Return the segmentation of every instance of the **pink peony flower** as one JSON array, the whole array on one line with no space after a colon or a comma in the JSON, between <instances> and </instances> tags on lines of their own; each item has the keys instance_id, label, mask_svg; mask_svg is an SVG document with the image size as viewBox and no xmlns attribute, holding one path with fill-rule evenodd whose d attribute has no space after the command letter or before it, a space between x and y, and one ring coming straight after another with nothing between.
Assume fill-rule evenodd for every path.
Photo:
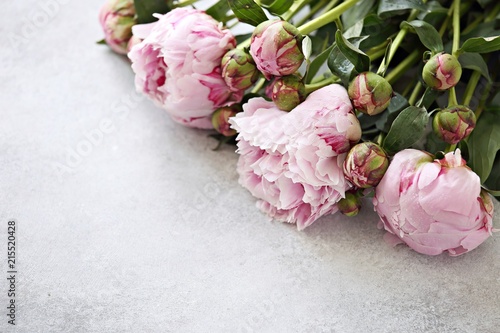
<instances>
[{"instance_id":1,"label":"pink peony flower","mask_svg":"<svg viewBox=\"0 0 500 333\"><path fill-rule=\"evenodd\" d=\"M354 114L346 91L341 85L330 85L314 92L301 104L289 112L279 110L272 102L268 102L261 98L253 98L243 106L244 111L229 120L238 133L238 152L240 156L237 168L240 183L259 199L257 206L271 217L284 222L296 223L299 230L303 229L325 214L333 213L338 210L336 204L344 195L350 186L344 177L342 166L345 157L351 146L360 139L361 133L359 122Z\"/></svg>"},{"instance_id":2,"label":"pink peony flower","mask_svg":"<svg viewBox=\"0 0 500 333\"><path fill-rule=\"evenodd\" d=\"M129 57L132 61L132 68L136 74L135 83L137 88L170 114L174 120L187 126L208 129L212 128L211 119L212 112L218 108L237 102L241 99L243 93L233 93L228 87L221 76L221 58L230 49L234 48L236 43L235 39L229 30L221 28L220 24L210 16L201 11L187 8L177 8L165 15L158 15L158 21L145 27L139 26L134 27L134 36L145 39L130 50Z\"/></svg>"},{"instance_id":3,"label":"pink peony flower","mask_svg":"<svg viewBox=\"0 0 500 333\"><path fill-rule=\"evenodd\" d=\"M105 35L106 44L110 46L112 50L120 54L127 54L127 45L132 35L132 26L136 23L135 18L135 11L134 2L131 0L107 0L101 8L99 14L99 20Z\"/></svg>"},{"instance_id":4,"label":"pink peony flower","mask_svg":"<svg viewBox=\"0 0 500 333\"><path fill-rule=\"evenodd\" d=\"M445 251L454 256L465 253L475 248L488 238L492 232L493 204L488 194L481 192L479 177L467 167L458 150L446 154L442 160L436 160L428 153L412 149L406 149L396 154L385 175L377 187L373 203L383 225L388 232L386 239L395 244L404 242L417 252L430 255L437 255Z\"/></svg>"}]
</instances>

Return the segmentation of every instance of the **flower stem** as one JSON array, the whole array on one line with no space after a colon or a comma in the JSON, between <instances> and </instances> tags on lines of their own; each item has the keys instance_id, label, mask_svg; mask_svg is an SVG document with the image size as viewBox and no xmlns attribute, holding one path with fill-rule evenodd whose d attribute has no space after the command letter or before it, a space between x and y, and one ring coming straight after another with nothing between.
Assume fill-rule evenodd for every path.
<instances>
[{"instance_id":1,"label":"flower stem","mask_svg":"<svg viewBox=\"0 0 500 333\"><path fill-rule=\"evenodd\" d=\"M193 4L197 2L199 0L183 0L185 1L180 1L172 7L175 7L173 8L188 6Z\"/></svg>"},{"instance_id":2,"label":"flower stem","mask_svg":"<svg viewBox=\"0 0 500 333\"><path fill-rule=\"evenodd\" d=\"M301 10L301 9L312 1L313 0L303 0L301 1L295 1L288 11L282 16L283 20L288 21L289 21L294 17L297 12Z\"/></svg>"},{"instance_id":3,"label":"flower stem","mask_svg":"<svg viewBox=\"0 0 500 333\"><path fill-rule=\"evenodd\" d=\"M342 3L331 10L314 19L299 27L298 28L301 34L305 35L310 33L332 22L348 9L353 6L361 0L347 0Z\"/></svg>"},{"instance_id":4,"label":"flower stem","mask_svg":"<svg viewBox=\"0 0 500 333\"><path fill-rule=\"evenodd\" d=\"M385 77L388 82L392 84L404 74L407 70L411 68L414 64L420 57L420 53L417 49L409 55L401 62Z\"/></svg>"},{"instance_id":5,"label":"flower stem","mask_svg":"<svg viewBox=\"0 0 500 333\"><path fill-rule=\"evenodd\" d=\"M311 8L309 12L299 21L297 23L298 27L302 25L306 22L320 10L322 9L327 11L331 9L334 5L335 6L338 1L336 0L331 1L325 0L321 0L321 1ZM326 6L324 5L327 4Z\"/></svg>"},{"instance_id":6,"label":"flower stem","mask_svg":"<svg viewBox=\"0 0 500 333\"><path fill-rule=\"evenodd\" d=\"M338 81L338 79L336 76L332 76L316 83L308 84L305 85L306 93L308 94L312 92L328 85L334 83Z\"/></svg>"},{"instance_id":7,"label":"flower stem","mask_svg":"<svg viewBox=\"0 0 500 333\"><path fill-rule=\"evenodd\" d=\"M251 93L258 93L258 92L264 85L266 81L266 79L262 77L255 85L251 91Z\"/></svg>"},{"instance_id":8,"label":"flower stem","mask_svg":"<svg viewBox=\"0 0 500 333\"><path fill-rule=\"evenodd\" d=\"M471 76L467 85L466 89L464 93L463 101L463 105L469 105L470 102L474 94L477 85L480 79L481 75L482 74L478 71L474 71Z\"/></svg>"},{"instance_id":9,"label":"flower stem","mask_svg":"<svg viewBox=\"0 0 500 333\"><path fill-rule=\"evenodd\" d=\"M453 87L449 89L449 94L448 107L450 107L458 105L458 104L455 87Z\"/></svg>"},{"instance_id":10,"label":"flower stem","mask_svg":"<svg viewBox=\"0 0 500 333\"><path fill-rule=\"evenodd\" d=\"M452 54L456 55L460 45L460 0L454 0L453 5L453 39L452 50Z\"/></svg>"},{"instance_id":11,"label":"flower stem","mask_svg":"<svg viewBox=\"0 0 500 333\"><path fill-rule=\"evenodd\" d=\"M422 85L420 81L418 81L409 99L408 98L409 105L415 105L416 102L419 94L422 88Z\"/></svg>"}]
</instances>

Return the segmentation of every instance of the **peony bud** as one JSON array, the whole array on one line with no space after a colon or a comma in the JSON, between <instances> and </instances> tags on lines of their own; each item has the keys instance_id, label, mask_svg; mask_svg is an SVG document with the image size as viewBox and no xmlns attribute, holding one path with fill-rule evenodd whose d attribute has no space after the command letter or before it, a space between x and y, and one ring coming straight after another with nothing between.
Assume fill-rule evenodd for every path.
<instances>
[{"instance_id":1,"label":"peony bud","mask_svg":"<svg viewBox=\"0 0 500 333\"><path fill-rule=\"evenodd\" d=\"M387 108L393 95L393 90L391 85L382 77L372 72L364 72L355 77L348 87L348 94L353 103L356 110L369 115L375 115L380 113Z\"/></svg>"},{"instance_id":2,"label":"peony bud","mask_svg":"<svg viewBox=\"0 0 500 333\"><path fill-rule=\"evenodd\" d=\"M272 91L272 99L278 108L284 111L290 111L298 105L305 100L306 94L305 86L300 75L294 74L276 79Z\"/></svg>"},{"instance_id":3,"label":"peony bud","mask_svg":"<svg viewBox=\"0 0 500 333\"><path fill-rule=\"evenodd\" d=\"M476 118L474 113L472 110L465 106L460 105L447 108L439 111L435 116L432 123L435 134L442 140L449 144L455 144L469 136L469 135L475 127L476 123Z\"/></svg>"},{"instance_id":4,"label":"peony bud","mask_svg":"<svg viewBox=\"0 0 500 333\"><path fill-rule=\"evenodd\" d=\"M285 21L277 20L270 20L262 23L257 26L254 31L251 38L250 52L255 62L257 67L264 75L268 80L273 76L281 76L290 75L296 72L304 60L304 56L300 48L300 43L301 35L297 28Z\"/></svg>"},{"instance_id":5,"label":"peony bud","mask_svg":"<svg viewBox=\"0 0 500 333\"><path fill-rule=\"evenodd\" d=\"M237 104L233 104L232 106L228 106L222 107L216 110L212 115L212 124L215 130L221 134L227 137L233 136L237 134L236 130L230 128L229 119L234 116L241 111L241 107Z\"/></svg>"},{"instance_id":6,"label":"peony bud","mask_svg":"<svg viewBox=\"0 0 500 333\"><path fill-rule=\"evenodd\" d=\"M107 0L105 4L101 8L99 14L99 20L105 35L105 40L107 44L114 51L121 54L127 54L127 46L129 41L132 36L132 28L136 23L134 2L131 0Z\"/></svg>"},{"instance_id":7,"label":"peony bud","mask_svg":"<svg viewBox=\"0 0 500 333\"><path fill-rule=\"evenodd\" d=\"M345 198L341 199L337 204L337 206L340 212L345 215L349 217L352 217L357 215L358 214L361 207L361 201L359 197L356 193L357 192L349 191L345 193Z\"/></svg>"},{"instance_id":8,"label":"peony bud","mask_svg":"<svg viewBox=\"0 0 500 333\"><path fill-rule=\"evenodd\" d=\"M374 143L370 142L364 142L356 145L350 150L344 162L344 173L346 178L357 187L362 188L367 188L376 186L383 177L389 165L389 160L387 154L381 147Z\"/></svg>"},{"instance_id":9,"label":"peony bud","mask_svg":"<svg viewBox=\"0 0 500 333\"><path fill-rule=\"evenodd\" d=\"M252 58L249 54L242 50L236 48L227 52L223 57L221 62L222 70L222 76L228 87L235 92L245 90L253 85L258 78L259 74Z\"/></svg>"},{"instance_id":10,"label":"peony bud","mask_svg":"<svg viewBox=\"0 0 500 333\"><path fill-rule=\"evenodd\" d=\"M455 86L459 82L462 72L461 66L458 60L455 56L445 53L439 53L428 60L424 66L422 74L424 82L431 88L443 91Z\"/></svg>"}]
</instances>

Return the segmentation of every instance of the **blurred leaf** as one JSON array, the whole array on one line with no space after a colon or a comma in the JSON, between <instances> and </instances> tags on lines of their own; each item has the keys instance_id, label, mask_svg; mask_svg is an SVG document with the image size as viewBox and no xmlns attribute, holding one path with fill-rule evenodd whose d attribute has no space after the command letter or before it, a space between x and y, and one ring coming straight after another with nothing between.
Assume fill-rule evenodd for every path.
<instances>
[{"instance_id":1,"label":"blurred leaf","mask_svg":"<svg viewBox=\"0 0 500 333\"><path fill-rule=\"evenodd\" d=\"M137 18L137 23L141 24L153 22L157 20L153 15L154 13L165 14L170 11L170 8L165 0L150 0L146 1L142 0L134 0L134 4L136 12Z\"/></svg>"},{"instance_id":2,"label":"blurred leaf","mask_svg":"<svg viewBox=\"0 0 500 333\"><path fill-rule=\"evenodd\" d=\"M441 151L445 151L447 147L448 144L438 137L434 132L435 131L430 131L430 132L427 136L427 138L425 146L426 151L430 152L431 154L435 154Z\"/></svg>"},{"instance_id":3,"label":"blurred leaf","mask_svg":"<svg viewBox=\"0 0 500 333\"><path fill-rule=\"evenodd\" d=\"M417 16L419 20L425 21L433 26L438 26L447 15L448 9L444 7L437 1L430 1L425 4L427 8L426 12L422 12Z\"/></svg>"},{"instance_id":4,"label":"blurred leaf","mask_svg":"<svg viewBox=\"0 0 500 333\"><path fill-rule=\"evenodd\" d=\"M321 67L326 61L328 58L334 46L335 45L332 45L321 53L310 63L306 78L305 79L305 83L310 83Z\"/></svg>"},{"instance_id":5,"label":"blurred leaf","mask_svg":"<svg viewBox=\"0 0 500 333\"><path fill-rule=\"evenodd\" d=\"M260 6L256 4L253 0L227 0L230 7L233 12L240 22L247 23L251 25L256 26L263 22L268 20L266 15Z\"/></svg>"},{"instance_id":6,"label":"blurred leaf","mask_svg":"<svg viewBox=\"0 0 500 333\"><path fill-rule=\"evenodd\" d=\"M483 9L484 8L495 1L497 0L477 0L477 1L480 5Z\"/></svg>"},{"instance_id":7,"label":"blurred leaf","mask_svg":"<svg viewBox=\"0 0 500 333\"><path fill-rule=\"evenodd\" d=\"M444 50L442 39L438 32L433 26L426 22L419 20L414 20L410 22L404 21L401 24L401 28L408 27L411 31L416 32L418 36L423 45L433 52L438 53Z\"/></svg>"},{"instance_id":8,"label":"blurred leaf","mask_svg":"<svg viewBox=\"0 0 500 333\"><path fill-rule=\"evenodd\" d=\"M377 13L381 18L385 18L396 15L400 14L406 10L415 9L422 11L426 11L427 9L422 0L381 0L379 4Z\"/></svg>"},{"instance_id":9,"label":"blurred leaf","mask_svg":"<svg viewBox=\"0 0 500 333\"><path fill-rule=\"evenodd\" d=\"M353 77L359 74L359 73L355 68L352 62L346 58L346 57L340 50L337 43L333 43L330 55L328 57L328 66L331 71L342 80L343 84L347 86ZM363 37L350 38L349 40L352 45L357 46L365 39L368 38L365 36Z\"/></svg>"},{"instance_id":10,"label":"blurred leaf","mask_svg":"<svg viewBox=\"0 0 500 333\"><path fill-rule=\"evenodd\" d=\"M417 105L424 108L429 109L430 107L434 102L442 93L442 92L427 87L422 96L418 102Z\"/></svg>"},{"instance_id":11,"label":"blurred leaf","mask_svg":"<svg viewBox=\"0 0 500 333\"><path fill-rule=\"evenodd\" d=\"M360 45L360 49L366 50L372 47L375 47L386 41L389 38L399 31L399 25L394 24L390 24L387 20L383 20L375 14L370 14L365 17L363 24L363 29L361 35L366 36L370 36L370 38L365 39Z\"/></svg>"},{"instance_id":12,"label":"blurred leaf","mask_svg":"<svg viewBox=\"0 0 500 333\"><path fill-rule=\"evenodd\" d=\"M252 33L248 33L248 34L239 35L235 36L237 43L239 44L249 39L250 37L251 39Z\"/></svg>"},{"instance_id":13,"label":"blurred leaf","mask_svg":"<svg viewBox=\"0 0 500 333\"><path fill-rule=\"evenodd\" d=\"M373 7L375 3L375 0L363 0L365 1L360 1L354 6L350 8L343 13L341 17L343 25L344 25L344 29L348 29L360 21L362 21L366 15L370 12Z\"/></svg>"},{"instance_id":14,"label":"blurred leaf","mask_svg":"<svg viewBox=\"0 0 500 333\"><path fill-rule=\"evenodd\" d=\"M262 7L263 7L269 10L269 12L273 14L278 16L283 14L292 6L294 1L288 0L276 0L272 1L266 1L270 4L265 3L267 2L262 1Z\"/></svg>"},{"instance_id":15,"label":"blurred leaf","mask_svg":"<svg viewBox=\"0 0 500 333\"><path fill-rule=\"evenodd\" d=\"M370 66L370 58L355 45L351 43L346 39L343 36L340 30L337 30L335 38L336 44L344 56L351 62L358 73L364 72L369 70Z\"/></svg>"},{"instance_id":16,"label":"blurred leaf","mask_svg":"<svg viewBox=\"0 0 500 333\"><path fill-rule=\"evenodd\" d=\"M496 154L500 149L500 110L491 110L483 113L477 122L476 127L472 132L467 141L467 143L469 150L469 166L477 173L480 178L482 183L488 178L491 172Z\"/></svg>"},{"instance_id":17,"label":"blurred leaf","mask_svg":"<svg viewBox=\"0 0 500 333\"><path fill-rule=\"evenodd\" d=\"M465 41L462 46L458 51L459 52L487 53L495 51L500 50L500 36L493 36L491 37L479 37L471 38Z\"/></svg>"},{"instance_id":18,"label":"blurred leaf","mask_svg":"<svg viewBox=\"0 0 500 333\"><path fill-rule=\"evenodd\" d=\"M480 54L476 53L463 53L458 58L463 68L465 68L480 72L487 80L491 82L491 79L489 73L488 67L484 59Z\"/></svg>"},{"instance_id":19,"label":"blurred leaf","mask_svg":"<svg viewBox=\"0 0 500 333\"><path fill-rule=\"evenodd\" d=\"M405 108L409 106L408 101L403 96L398 93L395 93L395 96L391 98L390 104L386 110L380 114L378 119L375 124L378 129L385 132L388 132L392 123L400 112Z\"/></svg>"},{"instance_id":20,"label":"blurred leaf","mask_svg":"<svg viewBox=\"0 0 500 333\"><path fill-rule=\"evenodd\" d=\"M103 45L107 44L105 40L106 39L104 39L97 41L96 44L99 44Z\"/></svg>"},{"instance_id":21,"label":"blurred leaf","mask_svg":"<svg viewBox=\"0 0 500 333\"><path fill-rule=\"evenodd\" d=\"M227 0L220 0L206 10L206 13L211 16L216 20L220 22L226 23L230 18L231 17L227 15L230 10L230 8L229 4Z\"/></svg>"},{"instance_id":22,"label":"blurred leaf","mask_svg":"<svg viewBox=\"0 0 500 333\"><path fill-rule=\"evenodd\" d=\"M425 109L414 106L409 106L398 115L394 121L383 143L383 148L392 154L409 147L421 139L423 136L429 120L429 116Z\"/></svg>"},{"instance_id":23,"label":"blurred leaf","mask_svg":"<svg viewBox=\"0 0 500 333\"><path fill-rule=\"evenodd\" d=\"M491 172L488 178L485 182L485 184L489 189L496 190L500 190L500 154L497 154L497 155L494 161Z\"/></svg>"}]
</instances>

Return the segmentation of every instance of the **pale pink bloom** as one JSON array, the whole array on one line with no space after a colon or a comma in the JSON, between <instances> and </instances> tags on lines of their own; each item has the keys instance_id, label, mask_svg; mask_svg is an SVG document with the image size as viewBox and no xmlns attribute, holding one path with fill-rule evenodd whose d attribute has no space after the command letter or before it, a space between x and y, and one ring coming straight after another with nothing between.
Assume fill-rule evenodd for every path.
<instances>
[{"instance_id":1,"label":"pale pink bloom","mask_svg":"<svg viewBox=\"0 0 500 333\"><path fill-rule=\"evenodd\" d=\"M135 15L135 11L134 2L131 0L107 0L101 8L99 14L99 20L103 30L105 37L106 44L114 51L120 54L127 54L127 45L132 35L132 27L136 22L134 17Z\"/></svg>"},{"instance_id":2,"label":"pale pink bloom","mask_svg":"<svg viewBox=\"0 0 500 333\"><path fill-rule=\"evenodd\" d=\"M277 220L297 224L298 230L303 229L325 214L333 213L338 210L336 203L343 197L350 186L344 177L342 166L347 152L353 144L360 139L361 131L359 123L353 112L346 90L341 85L330 85L314 92L301 104L289 112L279 110L272 102L268 102L261 98L253 98L243 106L244 111L229 120L239 134L237 138L239 158L237 169L240 176L239 183L259 199L257 205L264 212Z\"/></svg>"},{"instance_id":3,"label":"pale pink bloom","mask_svg":"<svg viewBox=\"0 0 500 333\"><path fill-rule=\"evenodd\" d=\"M212 128L210 117L214 110L222 106L229 105L240 100L242 93L232 93L221 76L221 58L230 49L235 48L236 42L230 31L222 28L221 24L208 15L201 11L188 8L177 8L165 15L157 15L158 21L145 27L139 26L134 27L134 36L145 39L130 50L129 57L132 61L132 68L136 74L135 83L137 88L170 114L174 120L187 126L207 129Z\"/></svg>"},{"instance_id":4,"label":"pale pink bloom","mask_svg":"<svg viewBox=\"0 0 500 333\"><path fill-rule=\"evenodd\" d=\"M429 255L437 255L445 251L454 256L465 253L477 247L492 234L492 225L493 205L489 195L481 190L479 177L467 167L458 150L446 154L442 160L436 160L428 153L412 149L406 149L396 154L385 175L377 187L373 203L383 225L388 232L385 239L395 244L404 242L417 252Z\"/></svg>"}]
</instances>

